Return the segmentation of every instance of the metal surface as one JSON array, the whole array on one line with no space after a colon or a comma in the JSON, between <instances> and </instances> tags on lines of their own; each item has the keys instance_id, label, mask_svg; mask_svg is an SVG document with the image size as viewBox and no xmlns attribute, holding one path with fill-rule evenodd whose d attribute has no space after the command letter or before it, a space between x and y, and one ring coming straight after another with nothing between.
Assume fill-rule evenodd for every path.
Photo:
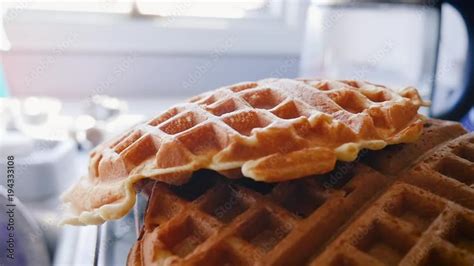
<instances>
[{"instance_id":1,"label":"metal surface","mask_svg":"<svg viewBox=\"0 0 474 266\"><path fill-rule=\"evenodd\" d=\"M86 265L97 266L126 265L127 256L132 246L139 236L135 226L143 224L143 217L147 202L145 198L138 196L136 205L128 215L121 219L107 222L99 226L64 226L53 265Z\"/></svg>"},{"instance_id":2,"label":"metal surface","mask_svg":"<svg viewBox=\"0 0 474 266\"><path fill-rule=\"evenodd\" d=\"M441 0L312 0L312 4L320 5L333 6L356 6L360 4L365 4L363 5L372 4L400 4L421 5L431 7L437 7L441 5Z\"/></svg>"},{"instance_id":3,"label":"metal surface","mask_svg":"<svg viewBox=\"0 0 474 266\"><path fill-rule=\"evenodd\" d=\"M96 265L97 258L98 244L100 232L99 226L83 226L79 227L73 226L64 226L56 251L53 265L61 266L64 265Z\"/></svg>"},{"instance_id":4,"label":"metal surface","mask_svg":"<svg viewBox=\"0 0 474 266\"><path fill-rule=\"evenodd\" d=\"M144 213L146 206L146 200L138 194L136 203L131 213L130 213L125 217L116 221L110 221L102 225L100 231L98 232L97 259L95 265L101 266L116 265L126 265L127 256L132 246L139 236L139 229L137 232L137 225L140 229L143 222Z\"/></svg>"}]
</instances>

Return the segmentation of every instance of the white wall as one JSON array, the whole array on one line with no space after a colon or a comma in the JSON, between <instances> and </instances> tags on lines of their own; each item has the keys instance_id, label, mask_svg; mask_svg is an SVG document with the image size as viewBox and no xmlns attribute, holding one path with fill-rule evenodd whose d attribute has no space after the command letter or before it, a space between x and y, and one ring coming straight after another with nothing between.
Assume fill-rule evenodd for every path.
<instances>
[{"instance_id":1,"label":"white wall","mask_svg":"<svg viewBox=\"0 0 474 266\"><path fill-rule=\"evenodd\" d=\"M64 98L80 98L99 93L117 96L138 97L179 96L184 94L190 96L202 91L213 89L225 85L246 80L255 80L272 76L279 77L293 77L297 76L298 60L297 56L287 56L223 55L217 56L141 54L105 54L81 53L55 55L54 52L44 53L10 52L3 55L3 61L6 74L12 94L17 96L34 95L46 95Z\"/></svg>"},{"instance_id":2,"label":"white wall","mask_svg":"<svg viewBox=\"0 0 474 266\"><path fill-rule=\"evenodd\" d=\"M15 12L9 12L5 18L5 28L13 48L2 55L7 78L13 95L21 96L30 95L46 95L64 98L74 98L83 97L93 94L105 94L124 97L190 96L203 91L245 80L255 80L272 76L277 77L295 77L298 69L298 60L305 15L299 16L299 24L291 22L289 12L284 15L234 20L230 19L199 19L174 17L166 18L138 18L123 14L83 13L79 12L60 12L19 9Z\"/></svg>"}]
</instances>

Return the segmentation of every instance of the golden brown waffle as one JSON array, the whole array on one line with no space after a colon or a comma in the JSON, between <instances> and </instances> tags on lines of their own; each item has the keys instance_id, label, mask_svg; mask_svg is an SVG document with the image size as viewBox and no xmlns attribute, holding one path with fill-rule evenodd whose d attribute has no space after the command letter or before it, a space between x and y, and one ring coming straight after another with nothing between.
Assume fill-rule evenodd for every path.
<instances>
[{"instance_id":1,"label":"golden brown waffle","mask_svg":"<svg viewBox=\"0 0 474 266\"><path fill-rule=\"evenodd\" d=\"M400 172L403 168L412 163L422 154L435 146L448 140L453 139L465 133L465 130L457 123L431 119L424 123L423 137L418 140L417 142L405 145L395 145L389 146L375 153L368 154L367 158L365 161L368 165L384 174L390 175L394 175Z\"/></svg>"},{"instance_id":2,"label":"golden brown waffle","mask_svg":"<svg viewBox=\"0 0 474 266\"><path fill-rule=\"evenodd\" d=\"M186 182L192 173L200 169L211 169L229 177L240 177L244 175L253 179L268 182L284 181L309 175L325 173L333 170L336 160L353 161L361 149L380 149L389 144L413 142L418 138L422 130L421 116L416 113L423 103L415 89L407 88L398 93L383 86L366 82L348 81L269 79L256 82L247 82L221 88L193 98L188 103L176 106L146 123L136 127L120 137L97 148L91 155L89 174L67 193L64 198L73 216L64 222L73 223L97 223L122 216L129 211L134 202L134 183L143 178L151 178L171 184L181 184Z\"/></svg>"},{"instance_id":3,"label":"golden brown waffle","mask_svg":"<svg viewBox=\"0 0 474 266\"><path fill-rule=\"evenodd\" d=\"M372 153L355 163L342 163L331 173L275 184L257 182L247 179L229 180L213 172L197 172L186 185L172 186L157 181L149 202L141 235L129 254L129 265L375 265L465 265L473 265L474 261L474 155L474 133L455 138L465 133L459 124L432 120L426 122L424 132L419 142L412 144L403 144L395 150L398 154L406 154L406 150L410 151L411 160L397 160L392 164L387 164L382 158L374 162ZM394 169L401 169L397 176L381 174ZM393 161L385 151L374 153ZM367 166L368 162L379 171Z\"/></svg>"}]
</instances>

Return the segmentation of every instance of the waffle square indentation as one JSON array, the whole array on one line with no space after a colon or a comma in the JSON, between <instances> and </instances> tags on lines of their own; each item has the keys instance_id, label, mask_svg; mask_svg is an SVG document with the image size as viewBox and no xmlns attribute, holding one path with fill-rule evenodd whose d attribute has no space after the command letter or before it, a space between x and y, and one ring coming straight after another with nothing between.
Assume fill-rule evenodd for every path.
<instances>
[{"instance_id":1,"label":"waffle square indentation","mask_svg":"<svg viewBox=\"0 0 474 266\"><path fill-rule=\"evenodd\" d=\"M403 234L385 226L384 224L374 221L362 237L358 239L356 246L358 249L379 260L385 262L386 265L397 265L410 249L412 245Z\"/></svg>"},{"instance_id":2,"label":"waffle square indentation","mask_svg":"<svg viewBox=\"0 0 474 266\"><path fill-rule=\"evenodd\" d=\"M467 162L453 156L454 157L446 157L439 161L435 168L438 172L444 175L455 179L469 186L474 185L474 163Z\"/></svg>"},{"instance_id":3,"label":"waffle square indentation","mask_svg":"<svg viewBox=\"0 0 474 266\"><path fill-rule=\"evenodd\" d=\"M241 229L240 236L242 238L264 252L267 252L273 249L292 229L292 225L284 222L274 215L267 210L262 210L246 222Z\"/></svg>"},{"instance_id":4,"label":"waffle square indentation","mask_svg":"<svg viewBox=\"0 0 474 266\"><path fill-rule=\"evenodd\" d=\"M144 225L148 228L152 228L160 225L170 220L174 217L183 209L183 205L179 203L176 197L163 188L162 184L155 186L152 199L149 201L145 218L146 224Z\"/></svg>"},{"instance_id":5,"label":"waffle square indentation","mask_svg":"<svg viewBox=\"0 0 474 266\"><path fill-rule=\"evenodd\" d=\"M207 119L204 117L202 117L192 112L188 112L183 114L178 117L174 117L173 119L169 120L160 126L160 129L166 133L172 135L182 132L198 124Z\"/></svg>"},{"instance_id":6,"label":"waffle square indentation","mask_svg":"<svg viewBox=\"0 0 474 266\"><path fill-rule=\"evenodd\" d=\"M384 209L390 214L411 224L415 230L417 234L423 233L431 224L434 220L441 212L443 207L437 204L429 198L422 197L414 193L406 192L401 194L398 198L394 198L386 204Z\"/></svg>"},{"instance_id":7,"label":"waffle square indentation","mask_svg":"<svg viewBox=\"0 0 474 266\"><path fill-rule=\"evenodd\" d=\"M470 264L465 257L461 254L459 252L441 247L435 247L430 249L426 257L422 263L423 266L430 266L434 265L439 266L443 266L464 265L472 265L472 260Z\"/></svg>"},{"instance_id":8,"label":"waffle square indentation","mask_svg":"<svg viewBox=\"0 0 474 266\"><path fill-rule=\"evenodd\" d=\"M205 241L212 233L212 229L211 229L200 221L195 221L193 217L188 217L181 223L173 226L167 230L160 231L159 240L166 245L167 249L171 251L174 254L182 258L193 252L195 248Z\"/></svg>"},{"instance_id":9,"label":"waffle square indentation","mask_svg":"<svg viewBox=\"0 0 474 266\"><path fill-rule=\"evenodd\" d=\"M238 132L243 135L250 136L252 129L258 128L262 128L268 125L271 121L262 117L257 112L253 111L246 111L248 112L243 112L236 114L231 115L224 118L223 121Z\"/></svg>"},{"instance_id":10,"label":"waffle square indentation","mask_svg":"<svg viewBox=\"0 0 474 266\"><path fill-rule=\"evenodd\" d=\"M363 97L361 93L355 91L347 90L339 90L335 91L328 92L328 96L342 108L347 111L355 114L363 112L367 108L366 101Z\"/></svg>"},{"instance_id":11,"label":"waffle square indentation","mask_svg":"<svg viewBox=\"0 0 474 266\"><path fill-rule=\"evenodd\" d=\"M240 104L235 101L236 100L231 98L226 100L222 102L217 102L211 106L207 106L206 110L217 116L220 116L237 110L241 108Z\"/></svg>"},{"instance_id":12,"label":"waffle square indentation","mask_svg":"<svg viewBox=\"0 0 474 266\"><path fill-rule=\"evenodd\" d=\"M464 145L459 147L455 152L456 155L464 159L474 163L474 145L470 144L466 145Z\"/></svg>"},{"instance_id":13,"label":"waffle square indentation","mask_svg":"<svg viewBox=\"0 0 474 266\"><path fill-rule=\"evenodd\" d=\"M120 154L121 152L131 145L141 137L142 135L140 131L137 130L132 132L130 134L124 138L118 143L117 143L113 148L115 152Z\"/></svg>"},{"instance_id":14,"label":"waffle square indentation","mask_svg":"<svg viewBox=\"0 0 474 266\"><path fill-rule=\"evenodd\" d=\"M173 108L163 113L157 117L151 120L148 124L152 126L156 126L164 122L177 115L179 112L177 108Z\"/></svg>"},{"instance_id":15,"label":"waffle square indentation","mask_svg":"<svg viewBox=\"0 0 474 266\"><path fill-rule=\"evenodd\" d=\"M312 214L312 213L325 203L325 199L322 195L317 195L314 190L313 192L305 183L299 182L301 183L291 184L293 185L285 184L281 186L277 186L272 192L272 197L283 207L295 215L301 218L306 218Z\"/></svg>"},{"instance_id":16,"label":"waffle square indentation","mask_svg":"<svg viewBox=\"0 0 474 266\"><path fill-rule=\"evenodd\" d=\"M287 102L282 104L276 107L272 112L272 113L281 118L286 119L292 119L297 118L302 116L306 116L307 118L308 114L305 112L301 112L301 110L298 106L294 101L289 101Z\"/></svg>"},{"instance_id":17,"label":"waffle square indentation","mask_svg":"<svg viewBox=\"0 0 474 266\"><path fill-rule=\"evenodd\" d=\"M474 217L472 216L468 217L460 216L453 226L448 234L447 240L454 244L455 246L468 252L474 254Z\"/></svg>"},{"instance_id":18,"label":"waffle square indentation","mask_svg":"<svg viewBox=\"0 0 474 266\"><path fill-rule=\"evenodd\" d=\"M228 137L224 129L210 123L205 123L207 124L198 125L190 131L184 132L176 138L192 153L198 155L206 153L215 150L219 150L227 145Z\"/></svg>"},{"instance_id":19,"label":"waffle square indentation","mask_svg":"<svg viewBox=\"0 0 474 266\"><path fill-rule=\"evenodd\" d=\"M248 264L240 254L239 254L231 248L226 245L220 246L212 250L209 250L207 254L199 261L198 260L198 265L235 265L248 265Z\"/></svg>"},{"instance_id":20,"label":"waffle square indentation","mask_svg":"<svg viewBox=\"0 0 474 266\"><path fill-rule=\"evenodd\" d=\"M145 135L136 141L132 144L126 149L122 152L122 156L128 170L132 169L148 158L149 158L155 155L158 149L159 144L159 140L151 135Z\"/></svg>"},{"instance_id":21,"label":"waffle square indentation","mask_svg":"<svg viewBox=\"0 0 474 266\"><path fill-rule=\"evenodd\" d=\"M270 109L276 106L281 102L282 102L284 98L280 95L270 89L264 89L262 90L254 91L242 94L243 99L249 103L252 107L262 109Z\"/></svg>"},{"instance_id":22,"label":"waffle square indentation","mask_svg":"<svg viewBox=\"0 0 474 266\"><path fill-rule=\"evenodd\" d=\"M231 222L234 218L238 216L242 213L249 208L249 204L248 200L249 195L239 187L228 184L223 184L215 187L211 193L209 193L209 197L201 204L201 209L205 212L215 217L219 220L225 223Z\"/></svg>"}]
</instances>

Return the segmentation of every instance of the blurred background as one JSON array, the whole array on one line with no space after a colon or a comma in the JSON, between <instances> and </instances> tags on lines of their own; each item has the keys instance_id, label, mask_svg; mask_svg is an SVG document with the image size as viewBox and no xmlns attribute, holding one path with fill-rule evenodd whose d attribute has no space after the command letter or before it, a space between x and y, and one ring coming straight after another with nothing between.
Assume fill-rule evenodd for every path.
<instances>
[{"instance_id":1,"label":"blurred background","mask_svg":"<svg viewBox=\"0 0 474 266\"><path fill-rule=\"evenodd\" d=\"M432 100L432 108L423 110L425 114L462 121L471 131L474 118L472 93L468 93L472 79L469 27L474 6L451 5L442 1L363 1L256 0L234 1L178 0L109 0L67 1L27 0L22 1L1 1L0 6L0 145L2 158L14 154L17 171L15 196L25 205L21 212L26 217L21 230L33 231L37 246L45 247L22 255L26 264L33 257L42 257L45 265L52 263L59 265L97 264L95 245L100 235L107 231L113 245L107 245L113 254L101 263L120 265L134 237L134 225L129 218L101 232L96 227L76 228L55 226L60 213L58 195L87 170L87 153L100 142L190 96L228 84L271 77L312 77L368 80L395 87L416 86L426 99ZM6 185L3 175L0 184ZM3 158L2 167L8 162Z\"/></svg>"}]
</instances>

